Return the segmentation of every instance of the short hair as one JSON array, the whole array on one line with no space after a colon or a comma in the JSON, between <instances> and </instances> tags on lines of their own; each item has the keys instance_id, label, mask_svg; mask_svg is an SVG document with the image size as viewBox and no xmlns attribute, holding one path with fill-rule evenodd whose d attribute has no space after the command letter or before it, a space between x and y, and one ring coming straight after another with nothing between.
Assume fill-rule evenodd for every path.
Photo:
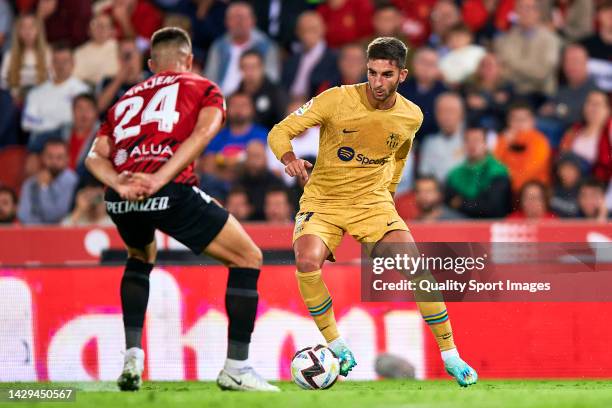
<instances>
[{"instance_id":1,"label":"short hair","mask_svg":"<svg viewBox=\"0 0 612 408\"><path fill-rule=\"evenodd\" d=\"M267 189L265 194L266 196L270 194L276 193L280 193L284 194L287 199L287 201L290 201L289 193L286 187L283 186L278 184L274 184Z\"/></svg>"},{"instance_id":2,"label":"short hair","mask_svg":"<svg viewBox=\"0 0 612 408\"><path fill-rule=\"evenodd\" d=\"M597 11L598 12L612 8L612 0L600 0L599 4L598 4L596 9Z\"/></svg>"},{"instance_id":3,"label":"short hair","mask_svg":"<svg viewBox=\"0 0 612 408\"><path fill-rule=\"evenodd\" d=\"M53 53L58 52L66 51L71 53L72 55L73 50L69 43L65 41L57 41L52 44L51 47Z\"/></svg>"},{"instance_id":4,"label":"short hair","mask_svg":"<svg viewBox=\"0 0 612 408\"><path fill-rule=\"evenodd\" d=\"M442 191L442 185L438 179L432 174L423 174L416 177L415 182L415 191L416 189L416 183L424 181L429 181L434 183L438 191Z\"/></svg>"},{"instance_id":5,"label":"short hair","mask_svg":"<svg viewBox=\"0 0 612 408\"><path fill-rule=\"evenodd\" d=\"M406 58L408 50L405 44L399 39L392 37L379 37L370 42L367 48L367 60L373 60L380 59L394 61L399 68L402 69L406 67Z\"/></svg>"},{"instance_id":6,"label":"short hair","mask_svg":"<svg viewBox=\"0 0 612 408\"><path fill-rule=\"evenodd\" d=\"M151 40L151 50L161 45L171 44L180 47L187 47L191 51L192 46L191 41L189 35L186 31L181 28L177 27L166 27L158 30L152 35Z\"/></svg>"},{"instance_id":7,"label":"short hair","mask_svg":"<svg viewBox=\"0 0 612 408\"><path fill-rule=\"evenodd\" d=\"M471 36L473 35L472 31L469 28L465 23L461 22L459 22L452 26L449 30L447 35L449 35L455 33L465 33Z\"/></svg>"},{"instance_id":8,"label":"short hair","mask_svg":"<svg viewBox=\"0 0 612 408\"><path fill-rule=\"evenodd\" d=\"M264 62L264 58L263 54L259 51L253 48L252 48L243 52L240 56L240 60L249 56L256 56L262 63Z\"/></svg>"},{"instance_id":9,"label":"short hair","mask_svg":"<svg viewBox=\"0 0 612 408\"><path fill-rule=\"evenodd\" d=\"M524 100L518 100L511 103L508 109L508 115L510 115L513 111L520 110L527 110L531 113L533 114L534 110L531 104L528 102Z\"/></svg>"},{"instance_id":10,"label":"short hair","mask_svg":"<svg viewBox=\"0 0 612 408\"><path fill-rule=\"evenodd\" d=\"M10 195L12 200L14 204L17 204L18 201L16 192L14 190L7 186L1 186L0 184L0 194L5 193Z\"/></svg>"},{"instance_id":11,"label":"short hair","mask_svg":"<svg viewBox=\"0 0 612 408\"><path fill-rule=\"evenodd\" d=\"M481 132L486 143L487 137L487 129L481 126L473 124L468 123L468 127L465 129L464 133L464 137L469 132Z\"/></svg>"},{"instance_id":12,"label":"short hair","mask_svg":"<svg viewBox=\"0 0 612 408\"><path fill-rule=\"evenodd\" d=\"M375 6L375 13L381 11L390 9L395 11L396 12L401 12L401 11L397 5L390 1L385 1L381 2Z\"/></svg>"},{"instance_id":13,"label":"short hair","mask_svg":"<svg viewBox=\"0 0 612 408\"><path fill-rule=\"evenodd\" d=\"M246 189L241 185L234 185L229 191L227 195L227 199L228 198L233 195L237 195L242 194L246 195L248 200L248 193Z\"/></svg>"},{"instance_id":14,"label":"short hair","mask_svg":"<svg viewBox=\"0 0 612 408\"><path fill-rule=\"evenodd\" d=\"M594 188L600 190L602 194L605 194L605 183L593 177L589 177L584 180L580 183L579 191L581 191L585 188Z\"/></svg>"},{"instance_id":15,"label":"short hair","mask_svg":"<svg viewBox=\"0 0 612 408\"><path fill-rule=\"evenodd\" d=\"M42 148L42 153L46 150L48 146L55 145L60 145L67 149L68 147L66 141L59 137L51 137L45 141Z\"/></svg>"},{"instance_id":16,"label":"short hair","mask_svg":"<svg viewBox=\"0 0 612 408\"><path fill-rule=\"evenodd\" d=\"M73 110L79 100L85 100L89 102L93 105L96 110L97 108L97 101L95 97L92 93L88 92L84 92L79 94L75 96L72 102L72 103Z\"/></svg>"}]
</instances>

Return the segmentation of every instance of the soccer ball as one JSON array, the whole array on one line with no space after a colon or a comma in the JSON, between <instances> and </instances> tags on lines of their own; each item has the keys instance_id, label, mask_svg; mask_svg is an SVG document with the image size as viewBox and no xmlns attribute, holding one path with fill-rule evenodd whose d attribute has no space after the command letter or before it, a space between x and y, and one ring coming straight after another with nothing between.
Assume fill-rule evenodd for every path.
<instances>
[{"instance_id":1,"label":"soccer ball","mask_svg":"<svg viewBox=\"0 0 612 408\"><path fill-rule=\"evenodd\" d=\"M329 348L322 345L318 345L313 347L308 347L298 351L293 358L291 365L291 370L293 381L300 387L307 390L326 389L334 385L339 375L339 360Z\"/></svg>"}]
</instances>

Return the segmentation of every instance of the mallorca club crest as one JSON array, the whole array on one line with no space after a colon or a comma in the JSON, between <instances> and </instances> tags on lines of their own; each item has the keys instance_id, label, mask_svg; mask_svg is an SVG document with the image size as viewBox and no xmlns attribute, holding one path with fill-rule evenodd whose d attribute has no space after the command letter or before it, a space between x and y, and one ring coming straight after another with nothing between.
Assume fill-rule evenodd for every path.
<instances>
[{"instance_id":1,"label":"mallorca club crest","mask_svg":"<svg viewBox=\"0 0 612 408\"><path fill-rule=\"evenodd\" d=\"M388 136L388 137L386 141L387 146L392 150L398 147L399 141L399 135L392 133Z\"/></svg>"}]
</instances>

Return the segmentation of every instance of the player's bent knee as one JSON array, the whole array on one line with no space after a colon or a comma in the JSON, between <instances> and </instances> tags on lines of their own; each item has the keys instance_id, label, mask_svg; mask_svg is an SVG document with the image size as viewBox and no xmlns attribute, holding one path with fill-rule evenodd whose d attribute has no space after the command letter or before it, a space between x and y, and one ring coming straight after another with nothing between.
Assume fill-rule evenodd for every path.
<instances>
[{"instance_id":1,"label":"player's bent knee","mask_svg":"<svg viewBox=\"0 0 612 408\"><path fill-rule=\"evenodd\" d=\"M299 272L311 272L322 268L322 261L316 257L311 255L298 255L296 258L296 267Z\"/></svg>"},{"instance_id":2,"label":"player's bent knee","mask_svg":"<svg viewBox=\"0 0 612 408\"><path fill-rule=\"evenodd\" d=\"M254 245L246 251L242 252L236 261L236 266L239 267L256 269L260 269L262 265L263 261L263 255L261 250L256 246Z\"/></svg>"}]
</instances>

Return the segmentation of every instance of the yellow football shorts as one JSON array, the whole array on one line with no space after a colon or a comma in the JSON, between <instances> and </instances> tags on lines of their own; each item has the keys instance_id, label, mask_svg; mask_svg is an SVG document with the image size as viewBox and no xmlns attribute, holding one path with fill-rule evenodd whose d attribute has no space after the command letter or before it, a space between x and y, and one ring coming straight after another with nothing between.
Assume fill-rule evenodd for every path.
<instances>
[{"instance_id":1,"label":"yellow football shorts","mask_svg":"<svg viewBox=\"0 0 612 408\"><path fill-rule=\"evenodd\" d=\"M332 208L319 206L313 211L301 211L296 215L293 239L293 244L300 236L311 234L319 237L325 244L331 252L330 260L335 260L334 253L340 243L345 232L351 235L360 243L375 243L381 240L386 233L395 230L401 230L410 231L404 221L399 215L393 203L389 202L367 207L356 207L349 204L344 208Z\"/></svg>"}]
</instances>

